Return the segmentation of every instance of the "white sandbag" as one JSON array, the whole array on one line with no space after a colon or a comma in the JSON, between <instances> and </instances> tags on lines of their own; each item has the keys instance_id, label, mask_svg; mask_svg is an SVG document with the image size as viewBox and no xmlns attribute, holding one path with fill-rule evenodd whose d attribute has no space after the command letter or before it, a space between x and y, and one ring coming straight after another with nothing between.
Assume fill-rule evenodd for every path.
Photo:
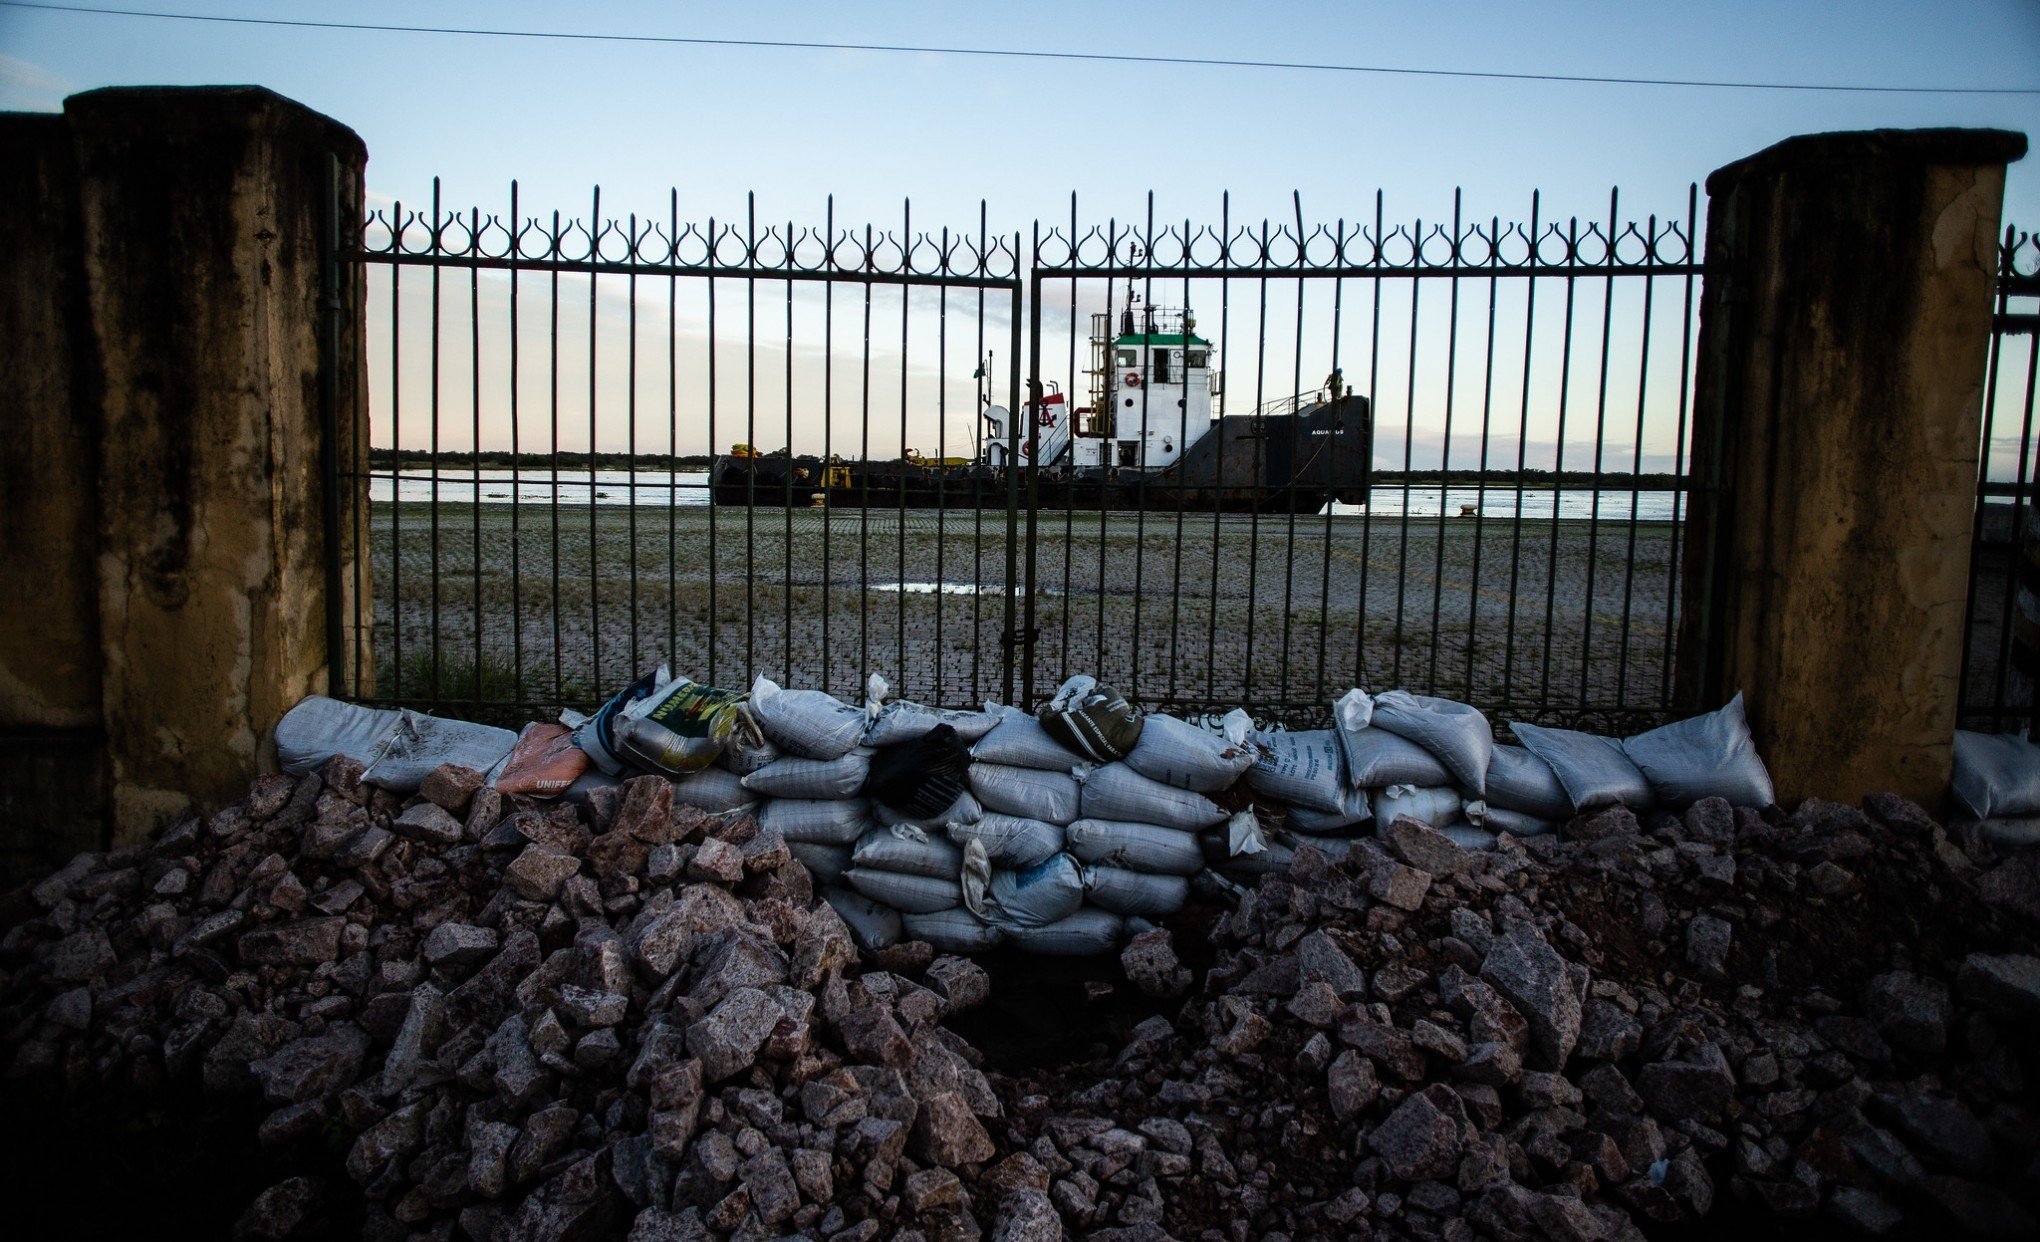
<instances>
[{"instance_id":1,"label":"white sandbag","mask_svg":"<svg viewBox=\"0 0 2040 1242\"><path fill-rule=\"evenodd\" d=\"M402 715L397 709L375 709L314 694L303 699L278 721L274 733L279 762L284 772L295 776L310 773L336 755L344 755L366 765L379 755L385 738Z\"/></svg>"},{"instance_id":2,"label":"white sandbag","mask_svg":"<svg viewBox=\"0 0 2040 1242\"><path fill-rule=\"evenodd\" d=\"M1208 793L1229 789L1260 757L1252 738L1252 721L1244 710L1234 709L1222 721L1222 732L1216 733L1167 715L1148 715L1144 720L1139 740L1124 759L1127 766L1143 776L1182 789Z\"/></svg>"},{"instance_id":3,"label":"white sandbag","mask_svg":"<svg viewBox=\"0 0 2040 1242\"><path fill-rule=\"evenodd\" d=\"M837 759L861 743L869 720L863 709L846 704L819 690L786 690L762 675L756 679L750 693L750 710L767 737L790 754L809 759Z\"/></svg>"},{"instance_id":4,"label":"white sandbag","mask_svg":"<svg viewBox=\"0 0 2040 1242\"><path fill-rule=\"evenodd\" d=\"M977 761L1017 767L1066 772L1083 762L1082 758L1051 737L1036 718L1009 707L998 715L994 727L978 738L971 748L972 758Z\"/></svg>"},{"instance_id":5,"label":"white sandbag","mask_svg":"<svg viewBox=\"0 0 2040 1242\"><path fill-rule=\"evenodd\" d=\"M1772 782L1751 738L1741 694L1737 693L1723 709L1668 724L1627 739L1620 744L1624 754L1646 776L1657 804L1681 811L1703 797L1718 796L1738 807L1766 808L1775 801ZM2032 765L2032 778L2040 784L2040 757Z\"/></svg>"},{"instance_id":6,"label":"white sandbag","mask_svg":"<svg viewBox=\"0 0 2040 1242\"><path fill-rule=\"evenodd\" d=\"M992 870L977 863L983 852L980 844L972 841L965 848L966 864L963 870L962 903L984 921L1008 930L1018 927L1039 927L1068 916L1082 904L1084 889L1083 869L1068 853L1059 853L1033 867L1022 870Z\"/></svg>"},{"instance_id":7,"label":"white sandbag","mask_svg":"<svg viewBox=\"0 0 2040 1242\"><path fill-rule=\"evenodd\" d=\"M1005 932L1006 943L1027 952L1054 956L1088 956L1117 951L1123 938L1124 922L1121 916L1095 907L1085 907L1056 922L1044 926L1007 928Z\"/></svg>"},{"instance_id":8,"label":"white sandbag","mask_svg":"<svg viewBox=\"0 0 2040 1242\"><path fill-rule=\"evenodd\" d=\"M1068 851L1082 862L1162 875L1194 876L1206 863L1196 834L1158 825L1084 818L1071 823L1065 831Z\"/></svg>"},{"instance_id":9,"label":"white sandbag","mask_svg":"<svg viewBox=\"0 0 2040 1242\"><path fill-rule=\"evenodd\" d=\"M742 785L742 779L732 772L717 767L710 767L689 776L671 780L675 804L692 806L713 813L745 809L753 805L758 799Z\"/></svg>"},{"instance_id":10,"label":"white sandbag","mask_svg":"<svg viewBox=\"0 0 2040 1242\"><path fill-rule=\"evenodd\" d=\"M1095 906L1124 916L1165 917L1181 909L1189 897L1189 881L1182 876L1151 874L1110 866L1095 866L1086 869L1086 899Z\"/></svg>"},{"instance_id":11,"label":"white sandbag","mask_svg":"<svg viewBox=\"0 0 2040 1242\"><path fill-rule=\"evenodd\" d=\"M1058 825L1068 824L1080 814L1079 781L1068 771L1059 772L998 764L973 762L969 769L970 790L985 810L1039 820Z\"/></svg>"},{"instance_id":12,"label":"white sandbag","mask_svg":"<svg viewBox=\"0 0 2040 1242\"><path fill-rule=\"evenodd\" d=\"M1245 775L1249 786L1256 794L1297 807L1306 807L1326 813L1343 813L1352 810L1355 802L1364 809L1367 801L1364 793L1355 795L1346 778L1344 751L1334 730L1261 732L1256 738L1260 755Z\"/></svg>"},{"instance_id":13,"label":"white sandbag","mask_svg":"<svg viewBox=\"0 0 2040 1242\"><path fill-rule=\"evenodd\" d=\"M1484 828L1465 824L1452 824L1440 829L1442 833L1464 850L1485 851L1493 849L1497 840L1497 834Z\"/></svg>"},{"instance_id":14,"label":"white sandbag","mask_svg":"<svg viewBox=\"0 0 2040 1242\"><path fill-rule=\"evenodd\" d=\"M837 884L850 867L852 850L850 846L807 842L788 842L787 846L792 856L806 867L817 884L827 885Z\"/></svg>"},{"instance_id":15,"label":"white sandbag","mask_svg":"<svg viewBox=\"0 0 2040 1242\"><path fill-rule=\"evenodd\" d=\"M871 824L869 803L862 799L838 800L770 799L764 803L757 816L761 830L779 831L787 842L806 842L847 845L855 841Z\"/></svg>"},{"instance_id":16,"label":"white sandbag","mask_svg":"<svg viewBox=\"0 0 2040 1242\"><path fill-rule=\"evenodd\" d=\"M957 845L939 837L930 837L918 842L897 836L884 828L867 832L858 839L853 851L853 866L952 880L961 872L962 852Z\"/></svg>"},{"instance_id":17,"label":"white sandbag","mask_svg":"<svg viewBox=\"0 0 2040 1242\"><path fill-rule=\"evenodd\" d=\"M1505 832L1518 837L1528 837L1546 835L1556 831L1560 821L1542 818L1530 813L1494 805L1490 801L1480 827L1495 833Z\"/></svg>"},{"instance_id":18,"label":"white sandbag","mask_svg":"<svg viewBox=\"0 0 2040 1242\"><path fill-rule=\"evenodd\" d=\"M951 824L946 830L949 839L961 848L973 840L981 842L992 866L1009 869L1025 869L1038 865L1065 847L1065 829L1047 822L998 812L986 812L973 820Z\"/></svg>"},{"instance_id":19,"label":"white sandbag","mask_svg":"<svg viewBox=\"0 0 2040 1242\"><path fill-rule=\"evenodd\" d=\"M947 808L936 816L917 817L877 802L873 802L873 814L879 823L889 827L908 826L928 832L943 830L952 824L974 822L984 814L982 806L967 789Z\"/></svg>"},{"instance_id":20,"label":"white sandbag","mask_svg":"<svg viewBox=\"0 0 2040 1242\"><path fill-rule=\"evenodd\" d=\"M2040 812L2040 747L2015 734L1989 734L1959 729L1954 732L1952 790L1958 803L1976 820L2032 815Z\"/></svg>"},{"instance_id":21,"label":"white sandbag","mask_svg":"<svg viewBox=\"0 0 2040 1242\"><path fill-rule=\"evenodd\" d=\"M955 907L962 901L962 890L957 880L887 871L853 865L843 878L848 884L867 897L905 912L929 913Z\"/></svg>"},{"instance_id":22,"label":"white sandbag","mask_svg":"<svg viewBox=\"0 0 2040 1242\"><path fill-rule=\"evenodd\" d=\"M1520 742L1553 770L1578 813L1618 804L1639 810L1653 805L1649 781L1629 758L1618 740L1583 732L1518 723L1510 727Z\"/></svg>"},{"instance_id":23,"label":"white sandbag","mask_svg":"<svg viewBox=\"0 0 2040 1242\"><path fill-rule=\"evenodd\" d=\"M1485 800L1491 815L1500 809L1548 820L1566 820L1573 814L1573 803L1553 769L1524 746L1498 745L1493 748L1488 771Z\"/></svg>"},{"instance_id":24,"label":"white sandbag","mask_svg":"<svg viewBox=\"0 0 2040 1242\"><path fill-rule=\"evenodd\" d=\"M476 723L428 716L407 709L377 710L320 696L308 696L278 722L275 732L279 755L285 771L300 775L313 770L335 755L344 755L364 764L363 781L396 793L413 793L432 770L443 764L455 764L486 775L507 756L518 739L514 731Z\"/></svg>"},{"instance_id":25,"label":"white sandbag","mask_svg":"<svg viewBox=\"0 0 2040 1242\"><path fill-rule=\"evenodd\" d=\"M844 921L858 946L868 952L877 952L898 943L902 934L901 914L897 909L845 888L832 886L824 889L822 896Z\"/></svg>"},{"instance_id":26,"label":"white sandbag","mask_svg":"<svg viewBox=\"0 0 2040 1242\"><path fill-rule=\"evenodd\" d=\"M905 938L927 942L939 953L975 954L992 950L1003 942L1004 936L1000 929L983 922L961 906L952 909L930 913L902 913L902 921Z\"/></svg>"},{"instance_id":27,"label":"white sandbag","mask_svg":"<svg viewBox=\"0 0 2040 1242\"><path fill-rule=\"evenodd\" d=\"M1348 785L1357 789L1375 789L1393 785L1437 786L1453 782L1451 774L1442 761L1417 743L1382 729L1365 727L1357 729L1338 729L1337 735L1343 749Z\"/></svg>"},{"instance_id":28,"label":"white sandbag","mask_svg":"<svg viewBox=\"0 0 2040 1242\"><path fill-rule=\"evenodd\" d=\"M1457 786L1483 796L1493 741L1493 730L1483 713L1470 705L1434 696L1417 695L1401 690L1393 690L1373 697L1371 726L1416 742L1444 764Z\"/></svg>"},{"instance_id":29,"label":"white sandbag","mask_svg":"<svg viewBox=\"0 0 2040 1242\"><path fill-rule=\"evenodd\" d=\"M867 680L866 712L869 720L864 738L865 745L884 746L920 738L939 724L949 724L965 743L974 742L999 722L990 712L934 708L906 700L885 701L889 688L884 678L874 672Z\"/></svg>"},{"instance_id":30,"label":"white sandbag","mask_svg":"<svg viewBox=\"0 0 2040 1242\"><path fill-rule=\"evenodd\" d=\"M1325 812L1308 807L1292 806L1287 809L1283 825L1296 832L1316 836L1347 834L1358 832L1372 821L1371 799L1367 790L1348 790L1348 794L1355 804L1353 809L1339 812Z\"/></svg>"},{"instance_id":31,"label":"white sandbag","mask_svg":"<svg viewBox=\"0 0 2040 1242\"><path fill-rule=\"evenodd\" d=\"M1465 819L1465 802L1461 795L1452 787L1415 788L1404 786L1394 786L1373 792L1372 807L1377 830L1385 832L1398 818L1408 818L1430 827L1439 828Z\"/></svg>"},{"instance_id":32,"label":"white sandbag","mask_svg":"<svg viewBox=\"0 0 2040 1242\"><path fill-rule=\"evenodd\" d=\"M859 747L836 759L820 760L786 756L741 778L744 788L754 794L777 798L840 799L858 796L869 774L873 752L871 747Z\"/></svg>"},{"instance_id":33,"label":"white sandbag","mask_svg":"<svg viewBox=\"0 0 2040 1242\"><path fill-rule=\"evenodd\" d=\"M759 770L783 757L785 752L766 738L749 739L745 735L746 731L740 730L729 742L713 766L718 766L741 776L748 775Z\"/></svg>"},{"instance_id":34,"label":"white sandbag","mask_svg":"<svg viewBox=\"0 0 2040 1242\"><path fill-rule=\"evenodd\" d=\"M1084 778L1081 799L1083 817L1128 822L1152 823L1193 831L1224 822L1228 812L1203 794L1173 787L1142 775L1120 762L1100 766Z\"/></svg>"},{"instance_id":35,"label":"white sandbag","mask_svg":"<svg viewBox=\"0 0 2040 1242\"><path fill-rule=\"evenodd\" d=\"M518 738L515 732L482 724L427 716L405 709L388 736L377 759L367 764L361 780L389 791L407 793L415 791L427 775L443 764L455 764L487 775L508 754Z\"/></svg>"}]
</instances>

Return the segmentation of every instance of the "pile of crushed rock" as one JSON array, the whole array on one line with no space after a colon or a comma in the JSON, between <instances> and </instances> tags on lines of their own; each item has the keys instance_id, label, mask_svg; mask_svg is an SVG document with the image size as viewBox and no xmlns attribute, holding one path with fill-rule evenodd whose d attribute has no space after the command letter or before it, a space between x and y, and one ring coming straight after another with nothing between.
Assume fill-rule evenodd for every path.
<instances>
[{"instance_id":1,"label":"pile of crushed rock","mask_svg":"<svg viewBox=\"0 0 2040 1242\"><path fill-rule=\"evenodd\" d=\"M363 784L358 763L337 757L312 776L259 778L243 802L112 855L85 855L9 902L0 950L0 1055L15 1078L87 1089L199 1081L208 1094L263 1101L260 1144L285 1153L336 1144L339 1168L290 1175L255 1197L235 1227L241 1237L313 1236L343 1213L375 1238L981 1237L1620 1237L1679 1220L1809 1216L1878 1235L1921 1226L2030 1237L2040 1196L2034 1033L2040 1028L2040 858L1947 832L1896 798L1760 814L1706 799L1681 816L1606 810L1547 835L1470 851L1415 821L1397 820L1335 861L1309 844L1238 899L1191 954L1183 920L1138 936L1099 978L1165 1001L1099 1056L1048 1069L1000 1071L948 1025L1001 985L977 964L912 941L865 955L782 839L750 817L676 805L664 777L640 777L586 806L529 804L445 766L405 800Z\"/></svg>"}]
</instances>

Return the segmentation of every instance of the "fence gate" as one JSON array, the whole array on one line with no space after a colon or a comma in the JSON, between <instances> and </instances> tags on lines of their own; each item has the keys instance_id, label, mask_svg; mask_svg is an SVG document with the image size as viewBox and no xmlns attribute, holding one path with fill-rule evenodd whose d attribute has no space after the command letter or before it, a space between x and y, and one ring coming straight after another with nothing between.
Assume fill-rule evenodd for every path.
<instances>
[{"instance_id":1,"label":"fence gate","mask_svg":"<svg viewBox=\"0 0 2040 1242\"><path fill-rule=\"evenodd\" d=\"M372 544L374 669L350 669L347 683L375 701L509 720L598 702L658 661L710 684L745 686L758 674L856 699L867 671L883 672L898 693L940 702L979 702L1011 673L1002 657L1014 625L1018 486L934 482L932 492L864 477L837 489L838 461L891 460L909 473L940 475L939 460L978 456L991 405L1016 408L1019 379L1019 237L990 234L982 207L975 231L923 230L908 205L896 227L838 227L832 203L819 224L717 218L683 223L676 192L662 218L607 215L598 189L584 218L528 215L513 184L501 212L446 210L436 185L428 208L394 203L372 212L359 241L336 258L365 266L372 418L366 487ZM719 466L742 480L711 504Z\"/></svg>"},{"instance_id":2,"label":"fence gate","mask_svg":"<svg viewBox=\"0 0 2040 1242\"><path fill-rule=\"evenodd\" d=\"M1226 203L1216 224L1145 219L1085 226L1077 215L1032 237L1029 376L1048 413L1031 421L1035 454L1110 478L1144 453L1172 454L1170 435L1202 436L1201 401L1218 417L1219 443L1182 447L1182 463L1120 488L1113 499L1029 478L1021 684L1037 697L1068 673L1097 671L1142 704L1195 713L1242 705L1293 724L1322 723L1335 696L1354 684L1450 695L1513 718L1626 730L1670 715L1696 307L1698 187L1689 187L1681 218L1626 220L1612 191L1602 219L1546 219L1535 196L1523 223L1464 218L1391 221L1378 194L1366 219L1239 221ZM1223 492L1199 481L1216 475L1245 485Z\"/></svg>"}]
</instances>

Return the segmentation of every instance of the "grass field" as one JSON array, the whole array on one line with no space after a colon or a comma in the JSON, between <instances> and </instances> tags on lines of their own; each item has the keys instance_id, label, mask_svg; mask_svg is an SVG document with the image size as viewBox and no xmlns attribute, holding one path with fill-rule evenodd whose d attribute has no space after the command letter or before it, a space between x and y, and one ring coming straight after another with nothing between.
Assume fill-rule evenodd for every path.
<instances>
[{"instance_id":1,"label":"grass field","mask_svg":"<svg viewBox=\"0 0 2040 1242\"><path fill-rule=\"evenodd\" d=\"M430 504L373 506L374 640L379 698L587 705L660 660L711 684L743 685L760 672L787 684L856 695L866 669L883 673L900 695L956 705L1003 697L1007 541L1003 511L930 512L460 505ZM1034 692L1043 693L1068 673L1096 672L1145 704L1310 709L1354 685L1432 691L1491 705L1656 706L1666 691L1674 614L1674 527L1667 523L1343 516L1268 517L1041 512L1035 542ZM1024 534L1014 581L1027 581Z\"/></svg>"}]
</instances>

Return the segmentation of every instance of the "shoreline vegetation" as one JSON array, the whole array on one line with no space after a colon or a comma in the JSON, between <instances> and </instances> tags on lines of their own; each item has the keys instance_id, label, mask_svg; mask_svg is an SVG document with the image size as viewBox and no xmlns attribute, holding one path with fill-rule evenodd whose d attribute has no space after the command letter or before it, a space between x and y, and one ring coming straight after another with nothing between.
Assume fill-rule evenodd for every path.
<instances>
[{"instance_id":1,"label":"shoreline vegetation","mask_svg":"<svg viewBox=\"0 0 2040 1242\"><path fill-rule=\"evenodd\" d=\"M645 472L706 471L712 462L710 455L568 451L540 453L491 450L483 452L373 449L370 455L371 470L431 470L436 462L440 473L478 469L636 471ZM1690 487L1688 476L1668 473L1525 470L1460 470L1374 471L1370 479L1373 486L1485 486L1514 488L1518 483L1530 490L1599 488L1606 490L1683 491ZM783 455L783 449L765 456Z\"/></svg>"}]
</instances>

